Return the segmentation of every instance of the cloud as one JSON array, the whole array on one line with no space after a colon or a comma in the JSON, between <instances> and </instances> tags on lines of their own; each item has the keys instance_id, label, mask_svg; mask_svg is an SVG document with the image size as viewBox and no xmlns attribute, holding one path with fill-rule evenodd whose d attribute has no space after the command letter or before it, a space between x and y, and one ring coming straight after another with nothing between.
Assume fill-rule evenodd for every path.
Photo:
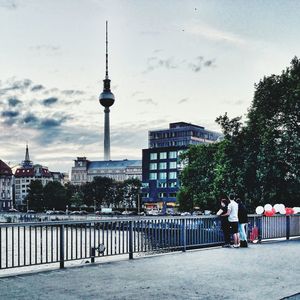
<instances>
[{"instance_id":1,"label":"cloud","mask_svg":"<svg viewBox=\"0 0 300 300\"><path fill-rule=\"evenodd\" d=\"M174 58L172 57L167 58L149 57L147 60L147 69L142 73L146 73L154 70L160 68L164 68L169 70L178 68L178 65L174 62Z\"/></svg>"},{"instance_id":2,"label":"cloud","mask_svg":"<svg viewBox=\"0 0 300 300\"><path fill-rule=\"evenodd\" d=\"M217 29L204 24L194 24L186 26L185 32L186 32L193 35L201 36L207 39L215 41L220 41L230 43L236 45L244 45L246 42L243 38L238 35L234 33L222 30Z\"/></svg>"},{"instance_id":3,"label":"cloud","mask_svg":"<svg viewBox=\"0 0 300 300\"><path fill-rule=\"evenodd\" d=\"M14 118L18 116L19 114L19 112L17 111L3 111L1 114L2 117L9 118Z\"/></svg>"},{"instance_id":4,"label":"cloud","mask_svg":"<svg viewBox=\"0 0 300 300\"><path fill-rule=\"evenodd\" d=\"M39 45L30 47L30 49L38 51L49 51L56 52L60 50L61 48L59 46L47 45L43 44L45 45Z\"/></svg>"},{"instance_id":5,"label":"cloud","mask_svg":"<svg viewBox=\"0 0 300 300\"><path fill-rule=\"evenodd\" d=\"M10 0L0 0L0 7L8 9L13 10L17 9L18 5L17 5L16 1Z\"/></svg>"},{"instance_id":6,"label":"cloud","mask_svg":"<svg viewBox=\"0 0 300 300\"><path fill-rule=\"evenodd\" d=\"M68 96L73 95L81 95L85 94L85 92L80 90L64 90L60 92L65 95L70 95Z\"/></svg>"},{"instance_id":7,"label":"cloud","mask_svg":"<svg viewBox=\"0 0 300 300\"><path fill-rule=\"evenodd\" d=\"M52 97L42 100L42 104L45 106L49 106L48 107L52 105L58 101L58 98L54 97Z\"/></svg>"},{"instance_id":8,"label":"cloud","mask_svg":"<svg viewBox=\"0 0 300 300\"><path fill-rule=\"evenodd\" d=\"M10 78L12 79L7 80L5 84L6 86L5 88L1 88L0 91L0 95L4 95L8 93L8 92L15 91L15 92L18 91L22 93L26 91L32 83L33 82L29 79L19 80L15 80L15 78Z\"/></svg>"},{"instance_id":9,"label":"cloud","mask_svg":"<svg viewBox=\"0 0 300 300\"><path fill-rule=\"evenodd\" d=\"M188 102L189 98L184 98L182 99L177 102L179 104L180 104Z\"/></svg>"},{"instance_id":10,"label":"cloud","mask_svg":"<svg viewBox=\"0 0 300 300\"><path fill-rule=\"evenodd\" d=\"M214 60L215 59L205 60L203 56L199 56L197 57L196 57L194 62L188 64L188 65L192 70L193 71L197 73L198 72L204 67L215 67L214 62L216 61Z\"/></svg>"},{"instance_id":11,"label":"cloud","mask_svg":"<svg viewBox=\"0 0 300 300\"><path fill-rule=\"evenodd\" d=\"M147 99L139 99L138 102L147 104L148 106L148 104L151 105L157 105L157 101L156 103L153 99L149 98L145 98Z\"/></svg>"},{"instance_id":12,"label":"cloud","mask_svg":"<svg viewBox=\"0 0 300 300\"><path fill-rule=\"evenodd\" d=\"M144 93L140 91L136 91L132 93L131 96L133 97L137 95L143 94Z\"/></svg>"},{"instance_id":13,"label":"cloud","mask_svg":"<svg viewBox=\"0 0 300 300\"><path fill-rule=\"evenodd\" d=\"M173 57L165 58L161 58L154 56L152 56L147 59L147 67L145 71L143 71L144 74L160 68L164 68L168 70L176 69L180 67L186 67L197 73L198 72L204 67L206 68L211 67L215 67L214 63L216 59L208 59L206 60L203 56L199 56L195 58L192 62L187 61L186 59L178 61L176 61Z\"/></svg>"},{"instance_id":14,"label":"cloud","mask_svg":"<svg viewBox=\"0 0 300 300\"><path fill-rule=\"evenodd\" d=\"M14 97L10 98L8 100L8 105L11 107L15 107L22 103L23 102Z\"/></svg>"},{"instance_id":15,"label":"cloud","mask_svg":"<svg viewBox=\"0 0 300 300\"><path fill-rule=\"evenodd\" d=\"M24 123L29 125L33 126L37 124L38 124L39 120L38 119L34 114L30 113L29 113L24 117L23 121Z\"/></svg>"},{"instance_id":16,"label":"cloud","mask_svg":"<svg viewBox=\"0 0 300 300\"><path fill-rule=\"evenodd\" d=\"M45 89L45 87L43 85L39 84L38 85L34 85L31 89L31 91L35 92L38 91Z\"/></svg>"}]
</instances>

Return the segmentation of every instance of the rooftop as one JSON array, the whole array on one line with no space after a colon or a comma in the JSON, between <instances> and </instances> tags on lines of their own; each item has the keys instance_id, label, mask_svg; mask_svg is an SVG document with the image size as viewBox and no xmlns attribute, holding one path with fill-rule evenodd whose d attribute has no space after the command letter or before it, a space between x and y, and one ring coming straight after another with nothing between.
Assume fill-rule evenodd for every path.
<instances>
[{"instance_id":1,"label":"rooftop","mask_svg":"<svg viewBox=\"0 0 300 300\"><path fill-rule=\"evenodd\" d=\"M88 167L88 169L99 169L97 168L106 169L114 169L130 167L134 166L139 167L143 166L142 165L142 161L140 160L130 160L124 159L126 160L119 160L101 161L90 161Z\"/></svg>"}]
</instances>

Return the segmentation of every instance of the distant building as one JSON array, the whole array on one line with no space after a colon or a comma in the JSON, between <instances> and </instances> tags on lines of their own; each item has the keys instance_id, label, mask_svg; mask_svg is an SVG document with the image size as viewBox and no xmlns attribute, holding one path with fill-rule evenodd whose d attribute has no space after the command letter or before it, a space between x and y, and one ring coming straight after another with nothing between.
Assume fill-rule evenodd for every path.
<instances>
[{"instance_id":1,"label":"distant building","mask_svg":"<svg viewBox=\"0 0 300 300\"><path fill-rule=\"evenodd\" d=\"M28 193L28 189L31 181L40 180L43 186L44 186L49 182L54 180L62 183L63 185L64 181L63 174L59 172L50 172L47 167L43 166L39 164L33 164L29 157L29 152L27 144L26 147L25 160L22 162L20 167L16 169L14 176L15 203L19 208L23 208L28 204L24 201Z\"/></svg>"},{"instance_id":2,"label":"distant building","mask_svg":"<svg viewBox=\"0 0 300 300\"><path fill-rule=\"evenodd\" d=\"M154 209L165 210L175 206L177 193L180 187L179 174L183 167L179 160L180 153L188 149L189 145L212 143L217 141L221 134L211 131L206 130L204 127L184 122L178 122L169 124L169 129L149 131L149 149L143 149L142 164L142 201L147 209Z\"/></svg>"},{"instance_id":3,"label":"distant building","mask_svg":"<svg viewBox=\"0 0 300 300\"><path fill-rule=\"evenodd\" d=\"M90 161L85 158L87 157L77 157L74 167L72 167L71 176L71 183L77 185L84 184L84 183L93 181L94 177L100 176L101 177L108 177L113 179L117 181L123 181L130 178L138 178L140 181L142 178L142 160L126 160L128 159L120 160L98 161Z\"/></svg>"},{"instance_id":4,"label":"distant building","mask_svg":"<svg viewBox=\"0 0 300 300\"><path fill-rule=\"evenodd\" d=\"M12 191L13 181L12 176L13 176L11 168L1 160L0 161L0 211L6 211L13 207L12 196Z\"/></svg>"}]
</instances>

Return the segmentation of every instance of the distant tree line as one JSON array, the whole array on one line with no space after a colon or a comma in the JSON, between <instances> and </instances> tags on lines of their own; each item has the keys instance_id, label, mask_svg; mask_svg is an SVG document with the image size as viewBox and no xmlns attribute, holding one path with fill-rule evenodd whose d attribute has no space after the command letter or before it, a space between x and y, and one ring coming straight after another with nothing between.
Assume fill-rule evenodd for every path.
<instances>
[{"instance_id":1,"label":"distant tree line","mask_svg":"<svg viewBox=\"0 0 300 300\"><path fill-rule=\"evenodd\" d=\"M59 182L54 181L49 183L43 187L41 181L37 180L31 182L29 186L29 190L25 200L28 204L28 208L39 212L47 210L66 210L67 206L71 210L83 209L92 210L102 208L100 206L118 208L127 208L129 209L136 208L139 202L138 200L141 184L140 180L136 179L129 179L122 182L118 182L110 178L104 177L95 177L92 182L88 182L82 185L73 185L69 183L64 186Z\"/></svg>"},{"instance_id":2,"label":"distant tree line","mask_svg":"<svg viewBox=\"0 0 300 300\"><path fill-rule=\"evenodd\" d=\"M230 119L226 113L215 120L221 127L225 138L220 142L212 144L191 146L182 158L187 164L181 175L181 186L178 196L178 201L182 210L192 210L196 205L203 209L216 209L219 199L233 192L238 196L243 199L251 212L259 205L281 203L291 207L300 205L300 61L296 56L288 68L279 75L264 77L255 87L254 98L246 116L245 124L241 122L241 117Z\"/></svg>"}]
</instances>

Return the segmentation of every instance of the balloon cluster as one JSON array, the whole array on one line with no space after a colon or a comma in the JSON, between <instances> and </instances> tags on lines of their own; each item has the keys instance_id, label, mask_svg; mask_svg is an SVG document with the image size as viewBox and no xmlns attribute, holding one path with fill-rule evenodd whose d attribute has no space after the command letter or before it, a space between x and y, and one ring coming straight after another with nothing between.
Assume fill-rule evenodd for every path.
<instances>
[{"instance_id":1,"label":"balloon cluster","mask_svg":"<svg viewBox=\"0 0 300 300\"><path fill-rule=\"evenodd\" d=\"M292 208L286 207L282 204L275 204L272 208L272 205L268 204L267 204L263 207L264 206L260 206L256 207L256 214L262 214L265 216L269 217L273 216L277 213L284 215L290 215L300 213L300 207L296 207Z\"/></svg>"}]
</instances>

